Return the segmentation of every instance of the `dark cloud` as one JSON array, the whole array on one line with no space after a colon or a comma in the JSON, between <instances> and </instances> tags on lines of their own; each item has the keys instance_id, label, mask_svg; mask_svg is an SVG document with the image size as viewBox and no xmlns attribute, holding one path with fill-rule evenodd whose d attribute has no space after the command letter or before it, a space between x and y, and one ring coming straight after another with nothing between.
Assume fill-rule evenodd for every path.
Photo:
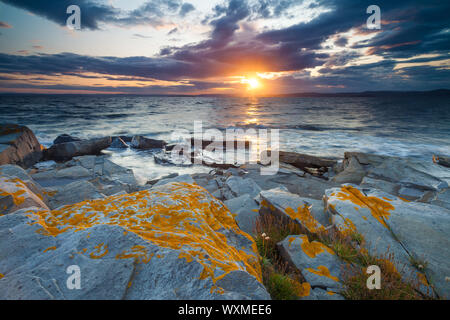
<instances>
[{"instance_id":1,"label":"dark cloud","mask_svg":"<svg viewBox=\"0 0 450 320\"><path fill-rule=\"evenodd\" d=\"M169 14L175 12L179 12L179 15L183 17L191 11L195 9L193 5L189 3L185 3L181 0L153 0L145 1L139 8L130 11L126 11L113 7L108 1L84 0L56 0L41 0L37 1L33 0L0 0L5 3L28 11L32 13L46 18L60 25L65 25L66 21L69 16L66 11L69 6L74 4L80 7L82 19L81 24L82 29L89 29L94 30L99 29L99 24L111 24L127 26L134 25L147 25L158 26L164 23L163 18Z\"/></svg>"},{"instance_id":2,"label":"dark cloud","mask_svg":"<svg viewBox=\"0 0 450 320\"><path fill-rule=\"evenodd\" d=\"M144 78L148 79L175 80L189 79L193 85L182 90L197 90L219 85L199 80L213 77L243 74L253 72L269 72L292 71L296 74L273 80L271 85L285 91L343 90L347 91L401 89L408 88L416 90L423 88L449 87L449 69L430 66L411 66L396 70L397 58L410 58L420 54L431 53L436 56L425 58L408 60L408 62L429 62L447 59L450 48L448 20L447 15L450 10L450 2L434 1L378 0L377 5L381 7L382 21L382 30L368 30L365 24L367 19L366 8L373 3L367 0L318 0L311 3L310 8L327 8L312 21L299 23L285 28L269 30L254 30L248 26L256 19L273 18L289 16L300 0L229 0L213 7L213 12L202 20L212 28L209 37L204 41L179 47L171 46L162 48L158 57L131 57L127 58L107 57L90 57L66 53L50 55L19 56L0 54L0 73L34 74L81 74L85 72L93 72L105 75L119 75L133 79ZM92 7L89 29L97 29L99 23L112 19L114 23L126 25L141 24L157 24L169 13L184 16L195 8L191 5L178 0L157 0L147 1L137 9L127 13L119 12L113 7L89 0L82 0L79 4ZM51 1L0 0L7 3L23 8L59 23L65 23L66 15L59 22L61 7L65 8L68 1L62 0L56 5ZM381 62L348 66L349 62L374 54L383 57ZM354 43L345 33L353 29L358 35L373 34L372 38ZM323 53L324 43L328 39L340 52ZM319 76L312 77L305 69L317 67ZM174 28L167 35L173 35L178 29Z\"/></svg>"}]
</instances>

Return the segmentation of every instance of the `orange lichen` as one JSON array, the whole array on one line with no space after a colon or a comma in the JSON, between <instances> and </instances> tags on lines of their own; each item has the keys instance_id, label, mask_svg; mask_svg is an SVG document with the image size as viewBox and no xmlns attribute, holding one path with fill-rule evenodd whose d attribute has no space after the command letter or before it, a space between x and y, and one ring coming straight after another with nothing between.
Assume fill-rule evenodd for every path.
<instances>
[{"instance_id":1,"label":"orange lichen","mask_svg":"<svg viewBox=\"0 0 450 320\"><path fill-rule=\"evenodd\" d=\"M56 246L51 246L53 247L50 247L46 249L43 251L44 253L51 250L56 250Z\"/></svg>"},{"instance_id":2,"label":"orange lichen","mask_svg":"<svg viewBox=\"0 0 450 320\"><path fill-rule=\"evenodd\" d=\"M302 235L300 236L302 240L301 247L305 254L314 259L317 255L322 253L326 251L331 254L335 254L333 250L321 243L317 241L309 242L309 240L307 236L306 235Z\"/></svg>"},{"instance_id":3,"label":"orange lichen","mask_svg":"<svg viewBox=\"0 0 450 320\"><path fill-rule=\"evenodd\" d=\"M373 217L385 227L387 228L386 220L388 220L390 215L390 211L395 209L394 205L384 200L390 200L387 198L383 200L373 196L368 196L364 195L361 191L356 188L352 186L342 186L341 191L335 196L341 200L347 200L361 207L369 209Z\"/></svg>"},{"instance_id":4,"label":"orange lichen","mask_svg":"<svg viewBox=\"0 0 450 320\"><path fill-rule=\"evenodd\" d=\"M292 280L292 283L294 288L295 294L299 297L306 297L310 295L311 287L309 283L307 282L305 282L301 283L295 280Z\"/></svg>"},{"instance_id":5,"label":"orange lichen","mask_svg":"<svg viewBox=\"0 0 450 320\"><path fill-rule=\"evenodd\" d=\"M339 279L336 277L331 275L329 269L325 266L322 265L318 266L317 270L316 270L312 268L305 268L310 272L320 276L324 276L333 280L337 282L339 282Z\"/></svg>"},{"instance_id":6,"label":"orange lichen","mask_svg":"<svg viewBox=\"0 0 450 320\"><path fill-rule=\"evenodd\" d=\"M121 253L116 255L116 259L123 259L134 258L140 263L147 263L150 261L154 254L153 253L149 254L147 249L145 246L139 245L135 245L129 250L125 250L125 251Z\"/></svg>"},{"instance_id":7,"label":"orange lichen","mask_svg":"<svg viewBox=\"0 0 450 320\"><path fill-rule=\"evenodd\" d=\"M94 247L94 251L93 251L89 254L90 258L95 259L99 259L105 256L108 252L108 246L103 243L100 244Z\"/></svg>"},{"instance_id":8,"label":"orange lichen","mask_svg":"<svg viewBox=\"0 0 450 320\"><path fill-rule=\"evenodd\" d=\"M316 233L324 230L324 228L312 215L310 211L310 209L306 204L298 207L296 211L293 209L289 207L285 209L286 214L291 218L291 219L300 221L300 223L312 233Z\"/></svg>"},{"instance_id":9,"label":"orange lichen","mask_svg":"<svg viewBox=\"0 0 450 320\"><path fill-rule=\"evenodd\" d=\"M429 285L428 281L426 277L423 273L417 272L417 277L421 283L425 286L429 286Z\"/></svg>"},{"instance_id":10,"label":"orange lichen","mask_svg":"<svg viewBox=\"0 0 450 320\"><path fill-rule=\"evenodd\" d=\"M34 222L42 228L37 232L50 236L56 236L70 230L74 232L81 231L97 225L113 225L123 227L124 231L136 234L146 241L160 247L173 249L181 251L179 258L184 258L188 261L197 260L203 267L201 278L205 279L209 277L215 282L230 272L237 270L244 270L262 282L261 270L258 258L256 245L251 237L239 229L233 217L223 203L211 197L206 190L198 186L185 183L173 183L158 190L145 191L102 199L86 201L73 205L66 206L53 211L41 210L33 212L29 216ZM228 230L248 240L251 244L251 249L246 250L237 248L229 244L227 237L221 232ZM144 263L152 257L141 247L136 246L122 253L115 258L137 258ZM94 258L100 258L108 253L106 248L96 247L97 251L90 254Z\"/></svg>"},{"instance_id":11,"label":"orange lichen","mask_svg":"<svg viewBox=\"0 0 450 320\"><path fill-rule=\"evenodd\" d=\"M0 273L0 278L1 280L4 276L4 275Z\"/></svg>"}]
</instances>

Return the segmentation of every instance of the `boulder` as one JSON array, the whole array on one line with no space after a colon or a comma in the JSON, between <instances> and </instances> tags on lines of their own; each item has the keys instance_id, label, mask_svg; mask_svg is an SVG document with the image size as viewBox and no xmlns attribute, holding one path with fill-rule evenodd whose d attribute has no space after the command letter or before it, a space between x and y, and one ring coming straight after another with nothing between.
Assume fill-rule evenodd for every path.
<instances>
[{"instance_id":1,"label":"boulder","mask_svg":"<svg viewBox=\"0 0 450 320\"><path fill-rule=\"evenodd\" d=\"M407 279L419 280L423 279L411 263L411 257L418 261L425 261L427 265L425 269L426 278L432 283L438 295L448 297L450 292L449 286L445 281L445 275L450 274L450 264L448 260L450 244L448 237L450 230L450 211L440 207L422 203L406 201L394 196L375 189L363 189L348 185L326 191L327 210L333 215L336 226L341 232L348 233L358 232L364 239L364 245L371 255L383 256L388 253L393 254L398 271ZM431 291L426 282L422 281L422 292Z\"/></svg>"},{"instance_id":2,"label":"boulder","mask_svg":"<svg viewBox=\"0 0 450 320\"><path fill-rule=\"evenodd\" d=\"M67 134L61 134L63 135L59 135L53 142L53 144L57 144L71 142L80 141L82 140L76 137L71 136Z\"/></svg>"},{"instance_id":3,"label":"boulder","mask_svg":"<svg viewBox=\"0 0 450 320\"><path fill-rule=\"evenodd\" d=\"M289 236L277 245L283 258L292 266L298 269L302 274L305 279L313 288L317 287L324 288L328 291L337 292L341 291L343 287L341 281L341 271L345 264L338 258L333 250L318 241L309 241L307 235L297 235L295 236Z\"/></svg>"},{"instance_id":4,"label":"boulder","mask_svg":"<svg viewBox=\"0 0 450 320\"><path fill-rule=\"evenodd\" d=\"M81 299L85 300L114 299L159 299L185 300L196 299L271 299L263 285L256 246L252 238L238 228L231 214L221 202L213 198L203 188L193 185L173 183L158 187L153 190L89 201L51 211L33 208L0 217L0 269L4 276L0 281L0 299ZM74 266L80 271L82 287L78 290L71 290L66 286L69 275L66 271L69 266Z\"/></svg>"},{"instance_id":5,"label":"boulder","mask_svg":"<svg viewBox=\"0 0 450 320\"><path fill-rule=\"evenodd\" d=\"M66 161L71 159L75 157L87 155L97 155L101 153L101 151L109 147L111 143L111 137L106 137L104 138L94 139L62 143L51 146L50 148L45 150L44 157L48 160L62 161Z\"/></svg>"},{"instance_id":6,"label":"boulder","mask_svg":"<svg viewBox=\"0 0 450 320\"><path fill-rule=\"evenodd\" d=\"M235 215L235 219L240 229L249 234L255 234L256 222L259 216L259 206L253 198L248 194L239 197L224 201L224 203L230 211L231 213Z\"/></svg>"},{"instance_id":7,"label":"boulder","mask_svg":"<svg viewBox=\"0 0 450 320\"><path fill-rule=\"evenodd\" d=\"M310 199L307 200L296 195L285 191L281 189L274 189L270 190L260 192L261 201L260 214L271 214L297 223L311 233L316 233L324 230L324 226L318 220L328 223L329 225L329 219L325 214L323 210L323 203L319 207L317 203L312 204ZM317 210L311 210L317 205Z\"/></svg>"},{"instance_id":8,"label":"boulder","mask_svg":"<svg viewBox=\"0 0 450 320\"><path fill-rule=\"evenodd\" d=\"M129 147L126 142L119 137L116 137L112 139L112 144L111 142L110 148L120 149L124 149L129 148Z\"/></svg>"},{"instance_id":9,"label":"boulder","mask_svg":"<svg viewBox=\"0 0 450 320\"><path fill-rule=\"evenodd\" d=\"M11 124L0 124L0 165L9 164L14 164L22 167L27 168L38 162L42 157L42 150L43 148L39 143L33 132L28 127Z\"/></svg>"},{"instance_id":10,"label":"boulder","mask_svg":"<svg viewBox=\"0 0 450 320\"><path fill-rule=\"evenodd\" d=\"M157 182L161 180L174 178L179 176L179 174L177 173L172 173L167 175L166 175L158 179L148 180L146 183L146 185L152 185L152 186L157 183Z\"/></svg>"},{"instance_id":11,"label":"boulder","mask_svg":"<svg viewBox=\"0 0 450 320\"><path fill-rule=\"evenodd\" d=\"M131 143L131 147L138 149L145 149L143 150L150 149L160 149L164 148L167 143L165 141L146 138L142 136L134 136L132 139Z\"/></svg>"}]
</instances>

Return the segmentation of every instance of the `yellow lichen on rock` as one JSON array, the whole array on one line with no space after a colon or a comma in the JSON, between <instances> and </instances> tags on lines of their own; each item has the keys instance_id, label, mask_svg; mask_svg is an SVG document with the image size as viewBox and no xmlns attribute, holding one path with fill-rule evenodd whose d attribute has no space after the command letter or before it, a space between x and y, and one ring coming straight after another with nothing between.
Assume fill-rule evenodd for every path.
<instances>
[{"instance_id":1,"label":"yellow lichen on rock","mask_svg":"<svg viewBox=\"0 0 450 320\"><path fill-rule=\"evenodd\" d=\"M240 270L246 271L262 283L262 279L256 245L251 237L239 229L233 217L224 204L218 200L211 197L207 191L201 187L184 183L172 183L164 186L131 194L110 197L103 199L86 201L73 205L66 206L53 211L43 210L31 212L29 217L33 219L35 224L40 225L39 233L49 236L56 236L69 230L76 232L98 225L109 225L120 226L127 232L136 234L146 241L163 248L180 250L179 258L199 262L203 267L202 278L211 277L214 282L223 277L231 271ZM136 246L116 256L117 259L132 257L137 258L144 262L150 261L151 257L142 247ZM252 245L246 250L230 245L227 236L231 232ZM102 244L97 246L95 251L90 254L92 258L101 258L109 252L107 248Z\"/></svg>"},{"instance_id":2,"label":"yellow lichen on rock","mask_svg":"<svg viewBox=\"0 0 450 320\"><path fill-rule=\"evenodd\" d=\"M337 282L339 282L339 278L331 275L329 269L325 266L321 265L319 266L318 266L317 270L316 270L312 268L305 268L310 272L320 276L324 276L333 280Z\"/></svg>"},{"instance_id":3,"label":"yellow lichen on rock","mask_svg":"<svg viewBox=\"0 0 450 320\"><path fill-rule=\"evenodd\" d=\"M308 238L306 235L302 235L300 236L302 240L301 247L302 249L309 257L314 258L319 254L326 251L331 254L335 254L333 250L321 243L316 241L311 242L310 243Z\"/></svg>"},{"instance_id":4,"label":"yellow lichen on rock","mask_svg":"<svg viewBox=\"0 0 450 320\"><path fill-rule=\"evenodd\" d=\"M308 297L310 294L311 289L311 285L307 282L305 282L301 283L295 280L292 280L292 282L294 289L296 295L301 298L302 297Z\"/></svg>"},{"instance_id":5,"label":"yellow lichen on rock","mask_svg":"<svg viewBox=\"0 0 450 320\"><path fill-rule=\"evenodd\" d=\"M300 221L300 223L312 233L316 233L324 230L324 227L315 219L311 213L309 208L308 205L304 204L303 206L299 206L296 211L293 208L289 207L285 209L286 214L291 218L291 219Z\"/></svg>"},{"instance_id":6,"label":"yellow lichen on rock","mask_svg":"<svg viewBox=\"0 0 450 320\"><path fill-rule=\"evenodd\" d=\"M376 197L364 195L361 191L354 187L349 185L341 187L341 191L335 196L340 200L345 200L350 201L360 207L368 208L370 211L373 217L385 227L387 228L386 220L388 220L390 215L390 211L396 209L392 204L388 202L389 198L385 198L385 200Z\"/></svg>"}]
</instances>

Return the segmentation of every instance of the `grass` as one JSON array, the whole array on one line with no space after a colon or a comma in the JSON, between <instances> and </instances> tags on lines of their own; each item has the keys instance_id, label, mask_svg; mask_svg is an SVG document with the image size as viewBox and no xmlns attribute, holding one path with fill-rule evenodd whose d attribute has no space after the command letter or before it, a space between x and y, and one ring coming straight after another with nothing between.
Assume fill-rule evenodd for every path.
<instances>
[{"instance_id":1,"label":"grass","mask_svg":"<svg viewBox=\"0 0 450 320\"><path fill-rule=\"evenodd\" d=\"M341 280L344 286L344 291L340 293L347 299L354 300L412 300L431 299L431 295L423 294L418 290L421 286L419 281L406 281L401 275L399 267L393 254L388 252L382 255L370 255L364 247L364 237L356 231L345 235L335 229L326 230L316 234L312 234L298 224L286 219L282 219L270 214L264 214L258 218L256 225L256 242L261 259L264 284L273 299L280 300L287 300L298 299L306 294L301 285L305 282L300 271L285 263L277 247L277 243L284 240L287 236L304 234L308 236L310 241L319 241L330 247L342 261L347 262L341 273ZM381 268L381 289L375 289L371 290L367 288L367 280L371 274L366 274L367 266L376 265ZM422 272L426 266L426 262L411 258L411 264Z\"/></svg>"}]
</instances>

